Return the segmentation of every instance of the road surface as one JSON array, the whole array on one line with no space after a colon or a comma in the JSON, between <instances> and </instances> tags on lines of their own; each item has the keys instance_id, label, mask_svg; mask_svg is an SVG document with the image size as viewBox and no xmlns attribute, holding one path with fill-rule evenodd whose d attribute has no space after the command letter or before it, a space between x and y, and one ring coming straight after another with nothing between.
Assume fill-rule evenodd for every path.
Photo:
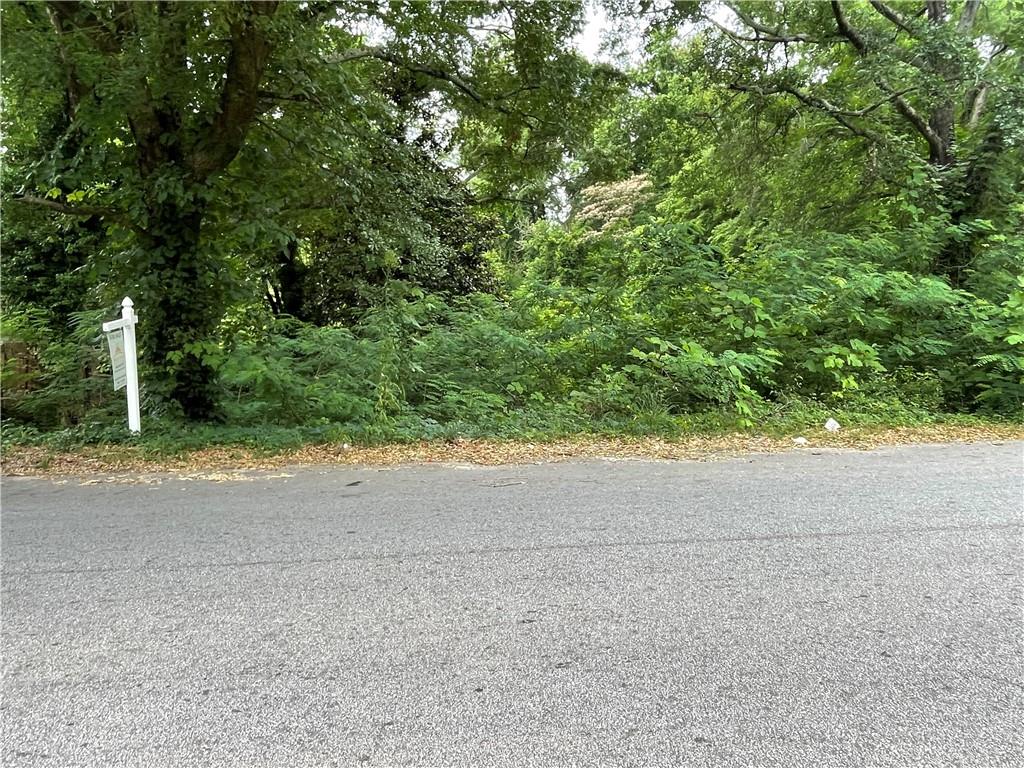
<instances>
[{"instance_id":1,"label":"road surface","mask_svg":"<svg viewBox=\"0 0 1024 768\"><path fill-rule=\"evenodd\" d=\"M1022 443L892 448L870 452L806 452L713 462L585 462L491 468L295 469L220 482L159 477L135 484L7 478L2 487L3 766L715 766L1021 766L1024 751Z\"/></svg>"}]
</instances>

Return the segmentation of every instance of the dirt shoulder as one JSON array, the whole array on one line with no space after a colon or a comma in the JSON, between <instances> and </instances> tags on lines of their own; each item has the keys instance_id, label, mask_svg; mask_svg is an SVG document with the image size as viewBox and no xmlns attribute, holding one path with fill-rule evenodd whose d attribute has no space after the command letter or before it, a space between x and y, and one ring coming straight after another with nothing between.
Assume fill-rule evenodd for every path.
<instances>
[{"instance_id":1,"label":"dirt shoulder","mask_svg":"<svg viewBox=\"0 0 1024 768\"><path fill-rule=\"evenodd\" d=\"M90 447L64 453L40 446L7 446L0 465L5 476L83 476L115 473L211 471L237 469L270 469L300 465L389 466L408 464L441 463L496 465L594 458L678 460L711 460L753 453L839 449L868 450L884 446L924 443L966 442L996 442L1024 440L1024 425L996 425L974 426L931 425L893 428L850 428L831 434L819 429L802 435L807 443L797 443L797 436L773 437L747 434L697 435L671 439L647 437L606 437L584 436L540 442L463 439L452 441L426 441L375 446L350 446L346 444L311 445L271 454L238 447L207 448L171 456L154 456L140 447L124 446Z\"/></svg>"}]
</instances>

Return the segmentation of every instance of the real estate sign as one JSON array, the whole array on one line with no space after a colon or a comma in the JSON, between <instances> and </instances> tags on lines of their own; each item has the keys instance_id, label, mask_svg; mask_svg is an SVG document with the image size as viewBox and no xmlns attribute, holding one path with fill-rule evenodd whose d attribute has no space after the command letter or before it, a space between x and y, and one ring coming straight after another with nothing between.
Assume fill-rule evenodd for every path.
<instances>
[{"instance_id":1,"label":"real estate sign","mask_svg":"<svg viewBox=\"0 0 1024 768\"><path fill-rule=\"evenodd\" d=\"M125 387L127 383L127 374L126 359L124 345L124 333L120 330L109 332L106 335L111 358L111 365L115 391Z\"/></svg>"}]
</instances>

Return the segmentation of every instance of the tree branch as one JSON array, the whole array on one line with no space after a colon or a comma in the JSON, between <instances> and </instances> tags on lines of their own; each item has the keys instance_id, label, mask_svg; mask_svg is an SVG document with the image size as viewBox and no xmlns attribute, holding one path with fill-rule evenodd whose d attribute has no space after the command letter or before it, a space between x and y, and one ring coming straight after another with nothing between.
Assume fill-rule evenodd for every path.
<instances>
[{"instance_id":1,"label":"tree branch","mask_svg":"<svg viewBox=\"0 0 1024 768\"><path fill-rule=\"evenodd\" d=\"M57 44L58 52L63 68L65 76L65 88L69 110L69 117L73 117L83 99L87 97L89 90L79 77L77 70L65 44L64 38L67 33L67 24L49 4L46 9L51 24L57 35ZM33 8L30 4L26 3L26 7Z\"/></svg>"},{"instance_id":2,"label":"tree branch","mask_svg":"<svg viewBox=\"0 0 1024 768\"><path fill-rule=\"evenodd\" d=\"M55 25L62 31L78 30L88 35L101 51L108 54L116 52L119 48L117 40L99 17L95 14L91 8L76 0L53 0L47 4L48 9L55 21Z\"/></svg>"},{"instance_id":3,"label":"tree branch","mask_svg":"<svg viewBox=\"0 0 1024 768\"><path fill-rule=\"evenodd\" d=\"M902 92L895 90L884 78L878 77L875 82L883 91L889 95L896 109L915 129L928 143L933 156L942 156L945 150L941 138L931 127L926 119L922 116L901 96ZM838 0L831 0L831 6L840 34L850 42L861 57L866 57L868 53L867 45L862 37L849 24Z\"/></svg>"},{"instance_id":4,"label":"tree branch","mask_svg":"<svg viewBox=\"0 0 1024 768\"><path fill-rule=\"evenodd\" d=\"M825 99L817 97L790 86L775 86L763 87L733 83L728 86L730 90L742 92L753 93L763 97L767 95L784 93L794 96L802 103L829 116L853 134L879 143L882 138L872 130L853 124L848 118L862 117L885 103L888 99L880 103L858 111L843 110Z\"/></svg>"},{"instance_id":5,"label":"tree branch","mask_svg":"<svg viewBox=\"0 0 1024 768\"><path fill-rule=\"evenodd\" d=\"M485 104L488 100L463 78L456 74L436 67L410 62L380 46L372 46L364 48L349 50L329 59L330 63L343 63L366 58L373 58L413 72L427 75L435 79L439 79L450 83L466 96L479 103Z\"/></svg>"},{"instance_id":6,"label":"tree branch","mask_svg":"<svg viewBox=\"0 0 1024 768\"><path fill-rule=\"evenodd\" d=\"M806 43L819 41L803 33L792 34L780 29L773 29L762 24L729 3L724 4L733 12L742 23L754 32L754 36L742 36L726 27L709 15L704 15L704 18L724 33L736 40L747 42L780 44L785 43Z\"/></svg>"},{"instance_id":7,"label":"tree branch","mask_svg":"<svg viewBox=\"0 0 1024 768\"><path fill-rule=\"evenodd\" d=\"M76 111L79 105L91 92L92 86L84 82L68 51L64 38L77 32L83 34L99 51L107 56L116 56L122 50L122 41L133 33L134 27L133 11L129 3L119 2L112 4L114 29L110 29L106 21L96 14L92 8L77 0L50 0L45 7L52 26L57 34L58 51L64 68L68 101L72 114Z\"/></svg>"},{"instance_id":8,"label":"tree branch","mask_svg":"<svg viewBox=\"0 0 1024 768\"><path fill-rule=\"evenodd\" d=\"M12 198L14 201L46 208L65 214L89 218L95 216L118 223L140 234L147 234L145 230L131 221L124 212L116 209L102 206L80 205L82 204L73 205L57 200L30 195L22 195Z\"/></svg>"},{"instance_id":9,"label":"tree branch","mask_svg":"<svg viewBox=\"0 0 1024 768\"><path fill-rule=\"evenodd\" d=\"M110 55L119 53L122 48L122 41L134 32L133 12L130 2L117 2L109 4L114 12L110 19L113 24L112 30L106 20L97 15L93 7L77 0L50 0L47 4L48 10L57 20L64 31L78 31L88 36L95 46L103 53Z\"/></svg>"},{"instance_id":10,"label":"tree branch","mask_svg":"<svg viewBox=\"0 0 1024 768\"><path fill-rule=\"evenodd\" d=\"M981 5L981 0L967 0L964 5L962 13L957 26L957 31L962 34L968 33L973 27L974 22Z\"/></svg>"},{"instance_id":11,"label":"tree branch","mask_svg":"<svg viewBox=\"0 0 1024 768\"><path fill-rule=\"evenodd\" d=\"M971 129L976 128L979 123L986 104L989 87L989 83L985 83L971 90L968 95L965 113L966 122Z\"/></svg>"},{"instance_id":12,"label":"tree branch","mask_svg":"<svg viewBox=\"0 0 1024 768\"><path fill-rule=\"evenodd\" d=\"M259 98L272 101L287 101L308 103L314 100L303 94L285 94L260 89L257 94Z\"/></svg>"},{"instance_id":13,"label":"tree branch","mask_svg":"<svg viewBox=\"0 0 1024 768\"><path fill-rule=\"evenodd\" d=\"M113 14L108 20L97 14L95 7L75 0L52 0L46 4L52 23L58 34L58 46L65 64L69 102L73 113L82 100L92 94L96 99L95 82L85 82L70 56L65 56L63 38L75 33L81 33L104 58L113 61L123 54L123 41L138 35L134 5L129 2L112 3ZM135 141L140 171L145 177L165 161L168 147L160 143L160 138L174 121L168 112L162 110L155 104L147 79L139 72L133 79L134 97L130 99L126 119ZM183 38L185 29L171 30Z\"/></svg>"},{"instance_id":14,"label":"tree branch","mask_svg":"<svg viewBox=\"0 0 1024 768\"><path fill-rule=\"evenodd\" d=\"M367 47L350 50L329 58L327 62L335 64L370 58L381 61L417 74L422 74L437 80L446 82L453 86L461 93L475 102L504 114L521 118L533 127L542 121L535 116L503 105L500 100L482 94L467 80L457 73L435 66L408 61L382 47ZM513 93L528 89L524 86Z\"/></svg>"},{"instance_id":15,"label":"tree branch","mask_svg":"<svg viewBox=\"0 0 1024 768\"><path fill-rule=\"evenodd\" d=\"M838 0L831 0L831 6L837 25L838 30L841 35L849 40L854 47L861 55L865 55L868 50L864 41L860 36L849 24Z\"/></svg>"},{"instance_id":16,"label":"tree branch","mask_svg":"<svg viewBox=\"0 0 1024 768\"><path fill-rule=\"evenodd\" d=\"M876 11L895 25L915 38L917 33L900 15L897 11L880 0L870 0L870 4Z\"/></svg>"},{"instance_id":17,"label":"tree branch","mask_svg":"<svg viewBox=\"0 0 1024 768\"><path fill-rule=\"evenodd\" d=\"M263 2L249 2L243 6L241 18L230 24L231 46L227 66L226 77L221 93L218 111L207 129L195 145L188 162L196 179L201 180L226 167L240 151L247 132L256 115L259 96L259 86L271 53L272 45L261 21L273 15L277 8L276 0Z\"/></svg>"},{"instance_id":18,"label":"tree branch","mask_svg":"<svg viewBox=\"0 0 1024 768\"><path fill-rule=\"evenodd\" d=\"M724 34L734 41L749 42L755 43L760 42L777 42L773 40L767 40L758 36L744 36L737 33L722 24L712 17L705 15L704 18ZM745 51L747 49L741 46Z\"/></svg>"},{"instance_id":19,"label":"tree branch","mask_svg":"<svg viewBox=\"0 0 1024 768\"><path fill-rule=\"evenodd\" d=\"M926 119L915 110L907 101L897 94L885 80L878 79L879 86L894 95L892 99L895 107L900 113L926 140L935 155L942 155L944 150L941 138L931 127Z\"/></svg>"}]
</instances>

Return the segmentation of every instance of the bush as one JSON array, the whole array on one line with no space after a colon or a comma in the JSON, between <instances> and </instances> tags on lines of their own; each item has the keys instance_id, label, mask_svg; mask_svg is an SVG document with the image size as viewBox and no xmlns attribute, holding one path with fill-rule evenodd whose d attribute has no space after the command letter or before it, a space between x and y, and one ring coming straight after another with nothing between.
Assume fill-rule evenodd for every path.
<instances>
[{"instance_id":1,"label":"bush","mask_svg":"<svg viewBox=\"0 0 1024 768\"><path fill-rule=\"evenodd\" d=\"M265 336L237 343L226 356L221 371L221 382L225 392L223 407L227 423L243 426L270 424L286 426L322 423L365 423L373 418L375 385L373 363L375 351L373 343L357 339L348 329L332 327L318 328L293 321L280 321Z\"/></svg>"},{"instance_id":2,"label":"bush","mask_svg":"<svg viewBox=\"0 0 1024 768\"><path fill-rule=\"evenodd\" d=\"M72 314L72 329L62 339L49 325L48 313L36 307L20 307L4 312L0 319L0 344L4 348L1 384L3 417L19 424L30 424L43 429L66 427L90 421L108 423L114 420L114 408L118 398L113 388L104 342L99 329L109 312L82 312Z\"/></svg>"}]
</instances>

